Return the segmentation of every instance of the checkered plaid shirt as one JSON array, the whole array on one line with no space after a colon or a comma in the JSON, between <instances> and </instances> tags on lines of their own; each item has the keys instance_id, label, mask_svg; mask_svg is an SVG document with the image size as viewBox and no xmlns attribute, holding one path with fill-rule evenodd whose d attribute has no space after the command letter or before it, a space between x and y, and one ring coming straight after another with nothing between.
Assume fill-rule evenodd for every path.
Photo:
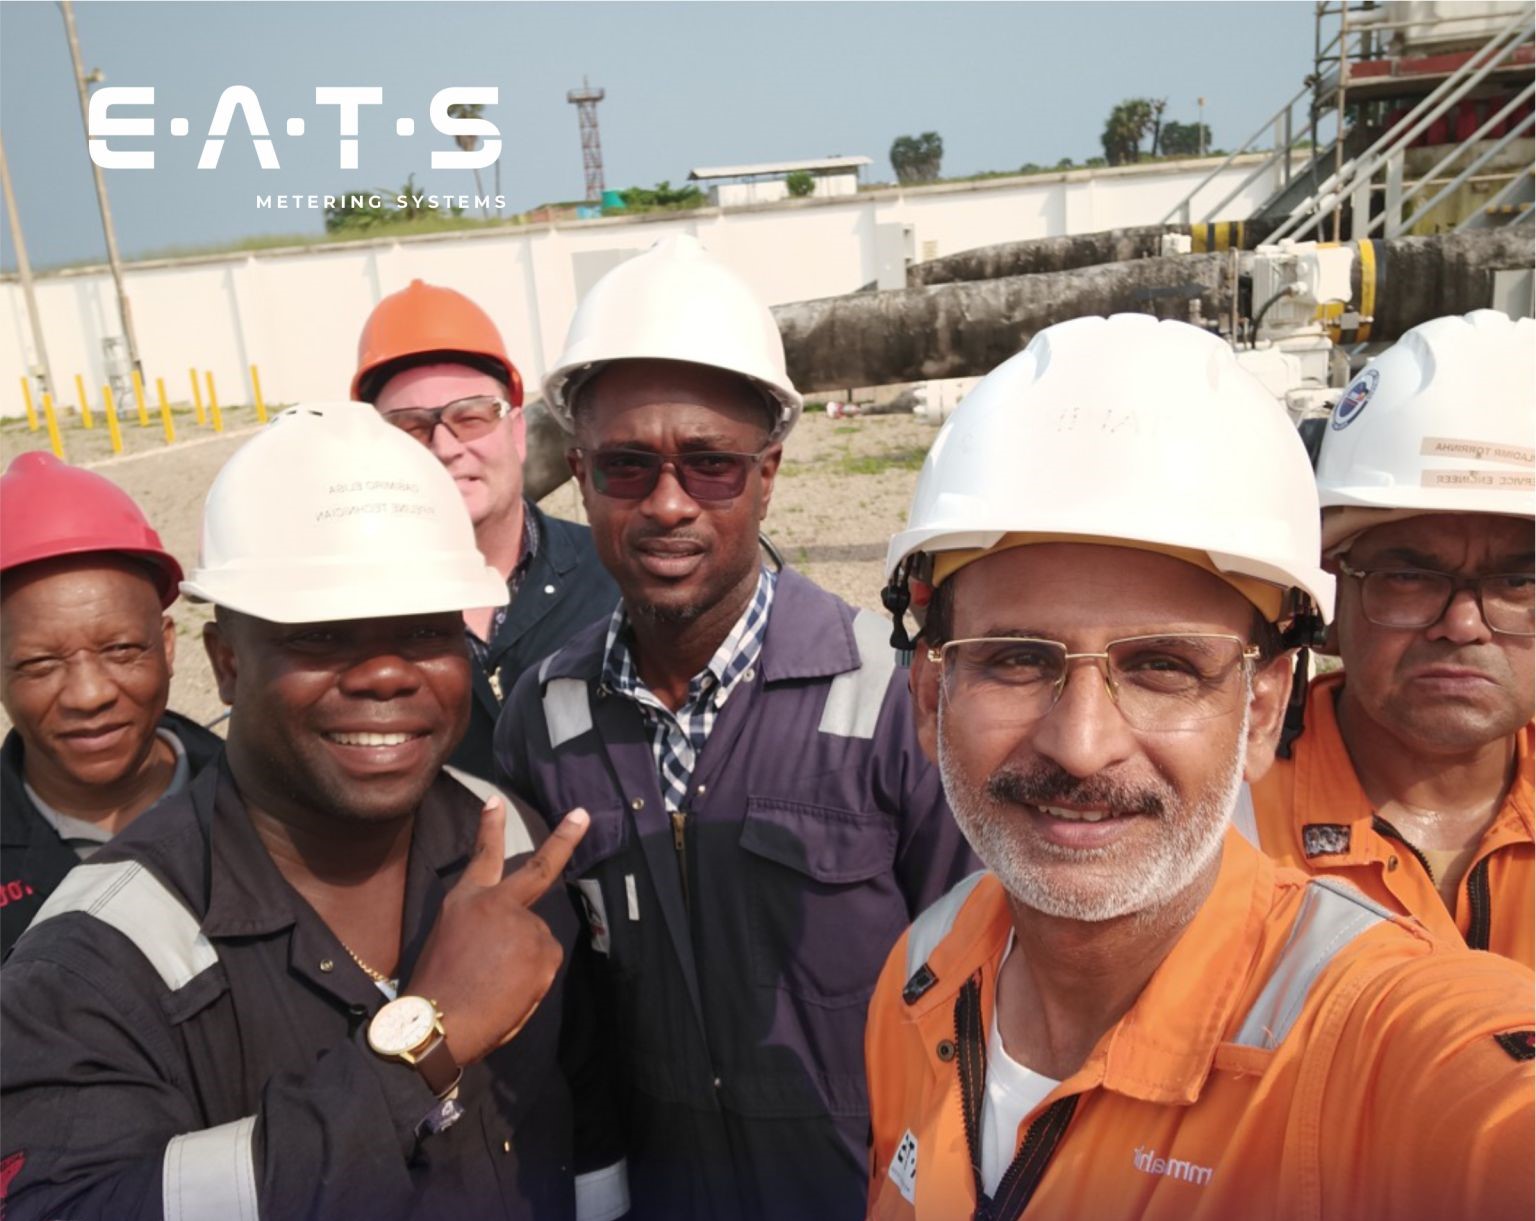
<instances>
[{"instance_id":1,"label":"checkered plaid shirt","mask_svg":"<svg viewBox=\"0 0 1536 1221\"><path fill-rule=\"evenodd\" d=\"M754 664L761 653L775 586L775 575L763 567L749 605L707 664L690 682L687 697L676 713L666 707L648 688L635 667L628 641L628 621L622 601L612 615L607 635L602 683L610 692L635 702L650 731L653 751L667 808L671 811L682 809L693 770L721 709L737 684L745 678L750 681Z\"/></svg>"}]
</instances>

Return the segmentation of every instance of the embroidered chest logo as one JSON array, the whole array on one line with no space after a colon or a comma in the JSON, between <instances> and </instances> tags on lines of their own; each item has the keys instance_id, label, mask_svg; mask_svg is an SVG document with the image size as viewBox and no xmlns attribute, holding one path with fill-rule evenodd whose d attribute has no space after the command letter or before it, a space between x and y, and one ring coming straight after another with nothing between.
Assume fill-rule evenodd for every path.
<instances>
[{"instance_id":1,"label":"embroidered chest logo","mask_svg":"<svg viewBox=\"0 0 1536 1221\"><path fill-rule=\"evenodd\" d=\"M1214 1168L1200 1166L1185 1160L1159 1156L1155 1149L1139 1146L1133 1152L1133 1167L1142 1172L1155 1176L1171 1178L1201 1186L1207 1185L1213 1177Z\"/></svg>"},{"instance_id":2,"label":"embroidered chest logo","mask_svg":"<svg viewBox=\"0 0 1536 1221\"><path fill-rule=\"evenodd\" d=\"M35 894L34 888L26 881L17 879L0 885L0 909L13 902L18 902Z\"/></svg>"},{"instance_id":3,"label":"embroidered chest logo","mask_svg":"<svg viewBox=\"0 0 1536 1221\"><path fill-rule=\"evenodd\" d=\"M912 1132L907 1129L897 1149L888 1171L888 1176L907 1203L915 1203L915 1182L917 1170L918 1144Z\"/></svg>"},{"instance_id":4,"label":"embroidered chest logo","mask_svg":"<svg viewBox=\"0 0 1536 1221\"><path fill-rule=\"evenodd\" d=\"M1347 853L1350 849L1351 837L1351 827L1343 824L1306 824L1303 828L1303 843L1304 853L1307 858Z\"/></svg>"}]
</instances>

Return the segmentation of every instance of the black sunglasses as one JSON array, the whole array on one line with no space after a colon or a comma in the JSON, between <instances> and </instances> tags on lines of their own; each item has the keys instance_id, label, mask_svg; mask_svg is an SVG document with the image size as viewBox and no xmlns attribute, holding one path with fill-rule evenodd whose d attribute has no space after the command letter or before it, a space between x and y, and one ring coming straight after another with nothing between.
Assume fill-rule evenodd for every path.
<instances>
[{"instance_id":1,"label":"black sunglasses","mask_svg":"<svg viewBox=\"0 0 1536 1221\"><path fill-rule=\"evenodd\" d=\"M749 471L761 461L768 449L751 453L722 451L696 451L674 454L623 448L588 450L576 448L572 452L586 459L593 486L598 493L614 499L639 500L648 497L658 484L662 471L670 467L685 492L696 501L717 502L733 499L743 491Z\"/></svg>"}]
</instances>

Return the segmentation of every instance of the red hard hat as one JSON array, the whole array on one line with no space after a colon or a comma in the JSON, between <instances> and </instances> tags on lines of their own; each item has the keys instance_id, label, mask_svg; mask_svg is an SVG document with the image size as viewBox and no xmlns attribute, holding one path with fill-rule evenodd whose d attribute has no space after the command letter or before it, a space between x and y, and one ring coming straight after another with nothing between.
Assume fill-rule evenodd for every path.
<instances>
[{"instance_id":1,"label":"red hard hat","mask_svg":"<svg viewBox=\"0 0 1536 1221\"><path fill-rule=\"evenodd\" d=\"M146 561L153 569L163 608L176 600L183 572L131 496L105 477L64 463L48 452L32 451L16 456L0 479L0 573L34 562L64 556L99 552L116 553Z\"/></svg>"},{"instance_id":2,"label":"red hard hat","mask_svg":"<svg viewBox=\"0 0 1536 1221\"><path fill-rule=\"evenodd\" d=\"M378 387L365 385L376 370L412 358L441 354L449 362L455 356L476 358L472 363L490 365L508 385L510 403L516 407L523 403L522 378L509 357L497 328L484 310L456 290L429 285L416 278L404 289L382 299L367 319L359 340L357 368L351 386L351 398L362 401L363 393L376 394Z\"/></svg>"}]
</instances>

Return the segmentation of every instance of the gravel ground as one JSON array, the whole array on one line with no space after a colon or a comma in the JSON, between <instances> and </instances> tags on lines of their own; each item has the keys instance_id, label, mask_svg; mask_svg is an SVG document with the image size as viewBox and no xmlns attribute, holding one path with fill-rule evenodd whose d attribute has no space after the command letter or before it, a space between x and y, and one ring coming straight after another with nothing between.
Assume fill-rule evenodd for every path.
<instances>
[{"instance_id":1,"label":"gravel ground","mask_svg":"<svg viewBox=\"0 0 1536 1221\"><path fill-rule=\"evenodd\" d=\"M791 565L853 604L879 610L883 560L889 536L902 525L921 461L937 430L909 414L834 420L818 413L807 415L790 438L765 530ZM258 425L250 407L225 408L222 435L197 426L190 410L176 416L177 444L167 447L156 415L150 428L140 428L132 417L122 425L124 455L114 458L100 412L89 432L72 419L63 433L68 460L92 466L127 490L145 511L170 550L188 567L196 557L201 506L209 485L224 461ZM170 706L207 723L222 712L199 638L211 611L180 600L171 609L178 626L178 653ZM24 421L0 428L0 462L7 463L20 451L49 447L46 431L28 432ZM546 497L541 506L556 516L585 519L575 485L568 484ZM9 727L0 713L0 728Z\"/></svg>"}]
</instances>

